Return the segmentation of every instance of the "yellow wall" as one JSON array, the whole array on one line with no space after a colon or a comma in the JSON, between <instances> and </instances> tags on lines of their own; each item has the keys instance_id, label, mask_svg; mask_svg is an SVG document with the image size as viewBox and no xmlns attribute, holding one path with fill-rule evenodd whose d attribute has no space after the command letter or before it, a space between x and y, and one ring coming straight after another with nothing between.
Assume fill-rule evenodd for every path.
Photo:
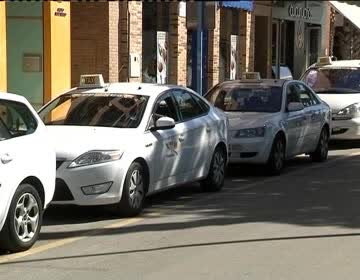
<instances>
[{"instance_id":1,"label":"yellow wall","mask_svg":"<svg viewBox=\"0 0 360 280\"><path fill-rule=\"evenodd\" d=\"M71 58L70 13L70 2L62 2L48 1L44 3L44 83L44 101L45 103L53 99L66 90L70 88L71 84ZM66 15L67 16L58 16L54 14L61 8Z\"/></svg>"},{"instance_id":2,"label":"yellow wall","mask_svg":"<svg viewBox=\"0 0 360 280\"><path fill-rule=\"evenodd\" d=\"M0 2L0 91L7 91L7 65L6 40L6 5L5 7L6 2Z\"/></svg>"}]
</instances>

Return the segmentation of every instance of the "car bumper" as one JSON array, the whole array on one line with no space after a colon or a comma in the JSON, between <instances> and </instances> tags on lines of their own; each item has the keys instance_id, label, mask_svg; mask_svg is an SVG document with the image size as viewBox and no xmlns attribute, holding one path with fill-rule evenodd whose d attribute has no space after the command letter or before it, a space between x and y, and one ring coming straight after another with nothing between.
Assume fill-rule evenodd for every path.
<instances>
[{"instance_id":1,"label":"car bumper","mask_svg":"<svg viewBox=\"0 0 360 280\"><path fill-rule=\"evenodd\" d=\"M331 139L338 140L345 140L360 139L360 118L353 118L355 119L345 120L333 120L332 125L332 134Z\"/></svg>"},{"instance_id":2,"label":"car bumper","mask_svg":"<svg viewBox=\"0 0 360 280\"><path fill-rule=\"evenodd\" d=\"M55 192L52 204L71 204L84 206L97 205L106 205L120 202L123 182L126 175L125 167L122 165L121 160L111 162L87 166L75 168L66 168L71 163L66 161L59 165L58 166ZM94 194L84 193L89 191L89 188L94 189L101 188L102 193Z\"/></svg>"},{"instance_id":3,"label":"car bumper","mask_svg":"<svg viewBox=\"0 0 360 280\"><path fill-rule=\"evenodd\" d=\"M262 138L257 138L232 139L231 138L229 148L229 163L250 163L261 164L266 163L269 157L270 152L272 144L271 140L266 138Z\"/></svg>"}]
</instances>

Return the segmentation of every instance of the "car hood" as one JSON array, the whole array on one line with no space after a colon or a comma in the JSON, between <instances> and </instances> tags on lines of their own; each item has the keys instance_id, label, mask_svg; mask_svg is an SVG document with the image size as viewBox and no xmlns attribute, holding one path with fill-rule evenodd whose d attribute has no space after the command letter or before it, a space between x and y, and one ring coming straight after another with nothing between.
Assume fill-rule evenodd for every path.
<instances>
[{"instance_id":1,"label":"car hood","mask_svg":"<svg viewBox=\"0 0 360 280\"><path fill-rule=\"evenodd\" d=\"M48 133L52 142L55 147L57 158L72 160L84 153L91 150L123 150L130 145L134 145L137 140L142 137L135 136L139 133L136 129L109 128L101 127L91 127L69 126L47 126Z\"/></svg>"},{"instance_id":2,"label":"car hood","mask_svg":"<svg viewBox=\"0 0 360 280\"><path fill-rule=\"evenodd\" d=\"M279 113L269 113L249 112L229 112L225 113L227 114L229 121L229 129L231 130L235 130L245 128L254 128L263 126L264 124L268 122L273 118L279 115Z\"/></svg>"},{"instance_id":3,"label":"car hood","mask_svg":"<svg viewBox=\"0 0 360 280\"><path fill-rule=\"evenodd\" d=\"M356 103L360 103L360 93L350 94L345 93L347 94L317 94L323 101L329 105L333 113L337 113L341 110L352 104Z\"/></svg>"}]
</instances>

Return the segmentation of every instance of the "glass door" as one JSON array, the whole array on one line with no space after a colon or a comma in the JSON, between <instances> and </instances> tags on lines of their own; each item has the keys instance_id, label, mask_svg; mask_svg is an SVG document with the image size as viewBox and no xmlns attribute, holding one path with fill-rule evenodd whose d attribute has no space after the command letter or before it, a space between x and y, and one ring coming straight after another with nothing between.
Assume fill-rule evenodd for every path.
<instances>
[{"instance_id":1,"label":"glass door","mask_svg":"<svg viewBox=\"0 0 360 280\"><path fill-rule=\"evenodd\" d=\"M319 53L320 46L320 42L321 28L318 26L308 26L307 29L307 44L306 51L307 63L306 67L308 67L313 64L317 62Z\"/></svg>"}]
</instances>

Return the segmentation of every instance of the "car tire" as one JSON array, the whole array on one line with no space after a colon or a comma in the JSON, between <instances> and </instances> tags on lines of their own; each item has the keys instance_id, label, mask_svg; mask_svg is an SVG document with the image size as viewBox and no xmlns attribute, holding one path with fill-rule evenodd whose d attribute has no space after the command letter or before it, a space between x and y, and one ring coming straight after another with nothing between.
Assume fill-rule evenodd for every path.
<instances>
[{"instance_id":1,"label":"car tire","mask_svg":"<svg viewBox=\"0 0 360 280\"><path fill-rule=\"evenodd\" d=\"M284 167L285 163L285 142L283 138L279 136L276 136L273 143L269 157L267 164L267 171L269 175L280 175Z\"/></svg>"},{"instance_id":2,"label":"car tire","mask_svg":"<svg viewBox=\"0 0 360 280\"><path fill-rule=\"evenodd\" d=\"M219 147L217 147L214 152L211 162L209 172L207 177L202 181L201 182L201 186L204 191L212 192L219 191L223 188L225 179L226 157L225 153L223 149Z\"/></svg>"},{"instance_id":3,"label":"car tire","mask_svg":"<svg viewBox=\"0 0 360 280\"><path fill-rule=\"evenodd\" d=\"M122 196L117 208L117 212L122 216L130 217L135 216L141 213L143 206L145 198L145 188L147 180L144 170L143 166L138 162L133 162L130 167L126 175L126 176L122 192Z\"/></svg>"},{"instance_id":4,"label":"car tire","mask_svg":"<svg viewBox=\"0 0 360 280\"><path fill-rule=\"evenodd\" d=\"M18 252L27 250L32 247L37 240L41 229L43 213L43 207L41 199L37 190L31 184L21 184L16 191L11 202L5 223L0 234L0 249L12 252Z\"/></svg>"},{"instance_id":5,"label":"car tire","mask_svg":"<svg viewBox=\"0 0 360 280\"><path fill-rule=\"evenodd\" d=\"M321 162L326 161L328 156L329 140L329 134L326 128L324 127L321 132L320 136L315 152L314 152L310 154L310 158L315 162Z\"/></svg>"}]
</instances>

